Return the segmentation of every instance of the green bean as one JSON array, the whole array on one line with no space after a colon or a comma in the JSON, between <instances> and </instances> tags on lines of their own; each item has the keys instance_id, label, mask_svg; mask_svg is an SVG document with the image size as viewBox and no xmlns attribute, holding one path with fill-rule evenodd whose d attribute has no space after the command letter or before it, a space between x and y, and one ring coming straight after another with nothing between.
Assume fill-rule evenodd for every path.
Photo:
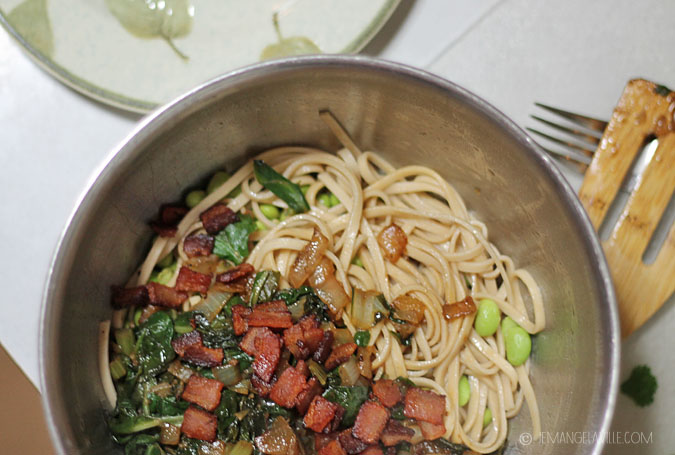
<instances>
[{"instance_id":1,"label":"green bean","mask_svg":"<svg viewBox=\"0 0 675 455\"><path fill-rule=\"evenodd\" d=\"M336 206L340 204L340 201L336 195L331 193L330 196L330 201L331 207Z\"/></svg>"},{"instance_id":2,"label":"green bean","mask_svg":"<svg viewBox=\"0 0 675 455\"><path fill-rule=\"evenodd\" d=\"M217 171L212 177L209 182L206 190L207 194L211 194L229 179L230 175L226 172L222 171Z\"/></svg>"},{"instance_id":3,"label":"green bean","mask_svg":"<svg viewBox=\"0 0 675 455\"><path fill-rule=\"evenodd\" d=\"M460 379L458 387L458 403L460 407L465 406L468 402L470 398L471 394L470 384L466 375L463 375Z\"/></svg>"},{"instance_id":4,"label":"green bean","mask_svg":"<svg viewBox=\"0 0 675 455\"><path fill-rule=\"evenodd\" d=\"M203 190L193 190L188 193L185 198L185 203L189 208L193 208L201 202L206 196L206 192Z\"/></svg>"},{"instance_id":5,"label":"green bean","mask_svg":"<svg viewBox=\"0 0 675 455\"><path fill-rule=\"evenodd\" d=\"M331 199L329 194L325 193L320 193L317 198L318 202L328 208L332 207L331 206Z\"/></svg>"},{"instance_id":6,"label":"green bean","mask_svg":"<svg viewBox=\"0 0 675 455\"><path fill-rule=\"evenodd\" d=\"M490 299L482 299L479 304L474 325L475 329L479 335L485 337L493 335L496 331L499 325L501 317L501 313L496 303Z\"/></svg>"},{"instance_id":7,"label":"green bean","mask_svg":"<svg viewBox=\"0 0 675 455\"><path fill-rule=\"evenodd\" d=\"M275 206L271 204L260 204L260 207L259 205L261 211L265 217L271 220L278 219L280 216L280 210Z\"/></svg>"},{"instance_id":8,"label":"green bean","mask_svg":"<svg viewBox=\"0 0 675 455\"><path fill-rule=\"evenodd\" d=\"M264 231L267 230L267 226L262 222L260 220L256 220L255 222L256 230L260 231Z\"/></svg>"},{"instance_id":9,"label":"green bean","mask_svg":"<svg viewBox=\"0 0 675 455\"><path fill-rule=\"evenodd\" d=\"M531 352L531 337L522 327L516 326L507 329L504 334L507 360L514 366L522 365L528 358Z\"/></svg>"},{"instance_id":10,"label":"green bean","mask_svg":"<svg viewBox=\"0 0 675 455\"><path fill-rule=\"evenodd\" d=\"M486 408L483 419L483 427L485 427L489 425L492 421L492 413L490 409L491 408Z\"/></svg>"}]
</instances>

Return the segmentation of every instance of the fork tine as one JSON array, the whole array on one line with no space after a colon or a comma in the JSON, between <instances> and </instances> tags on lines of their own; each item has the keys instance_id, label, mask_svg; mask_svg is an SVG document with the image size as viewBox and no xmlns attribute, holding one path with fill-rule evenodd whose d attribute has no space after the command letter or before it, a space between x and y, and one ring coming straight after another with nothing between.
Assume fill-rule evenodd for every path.
<instances>
[{"instance_id":1,"label":"fork tine","mask_svg":"<svg viewBox=\"0 0 675 455\"><path fill-rule=\"evenodd\" d=\"M590 145L596 147L600 143L601 137L589 133L580 129L567 127L567 126L560 125L535 115L530 115L530 117L537 121L557 130L561 131L576 137L582 139Z\"/></svg>"},{"instance_id":2,"label":"fork tine","mask_svg":"<svg viewBox=\"0 0 675 455\"><path fill-rule=\"evenodd\" d=\"M594 151L583 147L572 142L566 141L547 134L532 128L526 127L527 130L531 132L548 140L561 145L581 152L584 156L588 158L593 156Z\"/></svg>"},{"instance_id":3,"label":"fork tine","mask_svg":"<svg viewBox=\"0 0 675 455\"><path fill-rule=\"evenodd\" d=\"M535 101L535 105L543 109L563 117L575 123L595 131L603 132L608 123L602 120L596 119L591 117L585 116L567 111L557 108L542 104Z\"/></svg>"}]
</instances>

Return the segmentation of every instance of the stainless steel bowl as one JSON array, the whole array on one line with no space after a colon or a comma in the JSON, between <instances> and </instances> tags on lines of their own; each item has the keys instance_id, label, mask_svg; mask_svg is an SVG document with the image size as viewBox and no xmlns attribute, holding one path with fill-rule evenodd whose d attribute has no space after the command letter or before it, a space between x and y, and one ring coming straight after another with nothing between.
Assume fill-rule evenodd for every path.
<instances>
[{"instance_id":1,"label":"stainless steel bowl","mask_svg":"<svg viewBox=\"0 0 675 455\"><path fill-rule=\"evenodd\" d=\"M45 291L41 325L40 360L43 401L52 437L59 454L122 453L111 441L104 420L104 396L97 370L97 323L110 317L109 284L125 282L147 251L152 234L146 224L161 203L179 199L183 191L224 166L234 170L257 151L279 144L309 144L335 150L337 143L316 113L328 107L364 149L378 150L396 165L421 164L437 170L457 188L470 208L487 224L491 240L520 265L529 269L542 286L547 312L547 330L535 337L531 377L539 400L546 445L519 436L531 430L526 407L511 423L507 453L540 454L600 454L603 444L602 432L608 430L615 403L619 357L619 331L614 292L601 247L577 197L551 162L522 130L489 104L458 86L420 70L363 57L318 56L265 63L230 73L197 89L147 118L109 158L81 199L59 243ZM551 442L556 434L595 433L598 441L574 446Z\"/></svg>"}]
</instances>

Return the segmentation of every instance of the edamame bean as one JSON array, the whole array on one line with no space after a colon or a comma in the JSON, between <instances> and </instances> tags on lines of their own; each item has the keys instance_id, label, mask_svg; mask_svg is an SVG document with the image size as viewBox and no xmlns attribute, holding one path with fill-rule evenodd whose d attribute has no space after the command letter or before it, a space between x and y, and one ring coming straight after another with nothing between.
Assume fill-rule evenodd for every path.
<instances>
[{"instance_id":1,"label":"edamame bean","mask_svg":"<svg viewBox=\"0 0 675 455\"><path fill-rule=\"evenodd\" d=\"M190 208L192 208L199 204L206 196L206 192L202 190L193 190L188 193L185 198L185 204Z\"/></svg>"},{"instance_id":2,"label":"edamame bean","mask_svg":"<svg viewBox=\"0 0 675 455\"><path fill-rule=\"evenodd\" d=\"M143 311L143 307L140 307L140 306L135 309L133 317L134 324L137 328L138 327L140 323L140 319Z\"/></svg>"},{"instance_id":3,"label":"edamame bean","mask_svg":"<svg viewBox=\"0 0 675 455\"><path fill-rule=\"evenodd\" d=\"M507 360L514 366L522 365L528 358L531 352L531 339L529 334L520 326L509 327L504 333Z\"/></svg>"},{"instance_id":4,"label":"edamame bean","mask_svg":"<svg viewBox=\"0 0 675 455\"><path fill-rule=\"evenodd\" d=\"M255 222L256 230L261 231L267 230L267 226L262 222L260 220L256 220Z\"/></svg>"},{"instance_id":5,"label":"edamame bean","mask_svg":"<svg viewBox=\"0 0 675 455\"><path fill-rule=\"evenodd\" d=\"M168 254L158 262L157 265L160 268L164 268L168 267L172 265L174 261L174 257L173 254Z\"/></svg>"},{"instance_id":6,"label":"edamame bean","mask_svg":"<svg viewBox=\"0 0 675 455\"><path fill-rule=\"evenodd\" d=\"M514 321L508 316L506 316L502 321L501 325L502 331L504 335L508 329L514 327L518 327L518 324Z\"/></svg>"},{"instance_id":7,"label":"edamame bean","mask_svg":"<svg viewBox=\"0 0 675 455\"><path fill-rule=\"evenodd\" d=\"M280 216L280 210L275 206L271 204L261 204L260 207L261 212L262 212L265 217L271 220L278 219Z\"/></svg>"},{"instance_id":8,"label":"edamame bean","mask_svg":"<svg viewBox=\"0 0 675 455\"><path fill-rule=\"evenodd\" d=\"M320 193L317 198L318 202L328 208L330 208L331 204L330 195L326 193Z\"/></svg>"},{"instance_id":9,"label":"edamame bean","mask_svg":"<svg viewBox=\"0 0 675 455\"><path fill-rule=\"evenodd\" d=\"M352 260L352 264L356 265L362 268L364 268L364 265L361 259L357 256Z\"/></svg>"},{"instance_id":10,"label":"edamame bean","mask_svg":"<svg viewBox=\"0 0 675 455\"><path fill-rule=\"evenodd\" d=\"M159 272L154 281L160 284L165 285L170 281L173 276L175 269L175 267L171 266L163 269Z\"/></svg>"},{"instance_id":11,"label":"edamame bean","mask_svg":"<svg viewBox=\"0 0 675 455\"><path fill-rule=\"evenodd\" d=\"M340 201L336 195L331 193L329 198L330 200L330 207L336 206L340 204Z\"/></svg>"},{"instance_id":12,"label":"edamame bean","mask_svg":"<svg viewBox=\"0 0 675 455\"><path fill-rule=\"evenodd\" d=\"M310 187L310 185L308 184L304 185L301 185L301 191L303 195L306 195L307 192Z\"/></svg>"},{"instance_id":13,"label":"edamame bean","mask_svg":"<svg viewBox=\"0 0 675 455\"><path fill-rule=\"evenodd\" d=\"M482 299L479 304L474 325L475 329L479 335L485 337L493 335L496 331L499 325L501 318L501 313L496 303L490 299Z\"/></svg>"},{"instance_id":14,"label":"edamame bean","mask_svg":"<svg viewBox=\"0 0 675 455\"><path fill-rule=\"evenodd\" d=\"M208 185L206 190L207 194L211 194L231 177L227 172L221 171L217 171L212 177Z\"/></svg>"},{"instance_id":15,"label":"edamame bean","mask_svg":"<svg viewBox=\"0 0 675 455\"><path fill-rule=\"evenodd\" d=\"M291 208L287 208L283 210L279 218L280 221L283 221L289 217L294 215L295 214L294 210L290 209Z\"/></svg>"},{"instance_id":16,"label":"edamame bean","mask_svg":"<svg viewBox=\"0 0 675 455\"><path fill-rule=\"evenodd\" d=\"M490 409L491 408L486 408L483 419L483 427L485 427L489 425L492 421L492 413Z\"/></svg>"},{"instance_id":17,"label":"edamame bean","mask_svg":"<svg viewBox=\"0 0 675 455\"><path fill-rule=\"evenodd\" d=\"M458 391L458 403L460 407L465 406L468 402L470 398L471 392L469 381L467 376L463 375L459 380Z\"/></svg>"}]
</instances>

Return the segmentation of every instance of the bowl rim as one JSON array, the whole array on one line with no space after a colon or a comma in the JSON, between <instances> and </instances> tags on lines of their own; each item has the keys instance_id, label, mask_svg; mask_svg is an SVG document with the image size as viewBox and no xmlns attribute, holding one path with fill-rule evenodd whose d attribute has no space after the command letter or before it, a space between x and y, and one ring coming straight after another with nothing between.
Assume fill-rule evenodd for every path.
<instances>
[{"instance_id":1,"label":"bowl rim","mask_svg":"<svg viewBox=\"0 0 675 455\"><path fill-rule=\"evenodd\" d=\"M53 304L62 276L68 269L67 253L78 223L83 216L86 206L91 204L98 191L117 169L143 152L141 146L171 123L189 116L220 92L266 76L315 67L340 66L394 74L426 84L458 98L469 105L476 111L488 117L520 144L528 156L549 179L561 197L563 205L571 213L578 232L594 266L593 272L600 291L600 312L607 324L606 350L603 355L609 367L604 374L608 387L601 391L597 403L591 411L591 418L597 421L597 438L588 455L601 455L606 439L600 436L608 434L615 408L618 393L620 358L620 329L616 297L610 272L600 242L587 214L573 189L553 161L520 126L495 107L477 95L450 81L427 71L399 63L362 55L315 55L293 57L254 64L228 72L196 87L156 110L141 120L123 140L109 152L92 173L76 201L59 236L49 267L42 297L39 326L39 380L42 406L53 445L59 454L67 453L53 410L57 393L50 385L46 358L53 335L49 333Z\"/></svg>"}]
</instances>

